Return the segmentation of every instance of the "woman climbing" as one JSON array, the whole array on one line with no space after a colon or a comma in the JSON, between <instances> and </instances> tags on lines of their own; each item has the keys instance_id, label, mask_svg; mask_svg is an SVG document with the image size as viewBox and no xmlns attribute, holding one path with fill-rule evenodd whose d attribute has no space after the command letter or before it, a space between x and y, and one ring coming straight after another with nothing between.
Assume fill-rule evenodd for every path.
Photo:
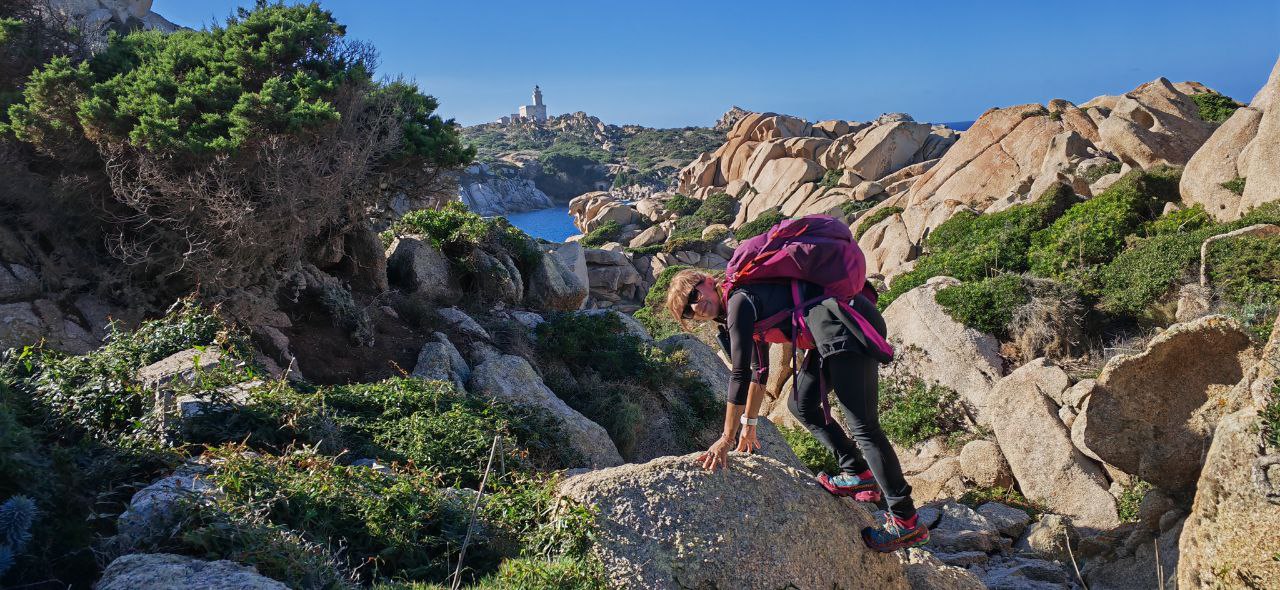
<instances>
[{"instance_id":1,"label":"woman climbing","mask_svg":"<svg viewBox=\"0 0 1280 590\"><path fill-rule=\"evenodd\" d=\"M772 273L776 276L802 276L806 264L831 268L829 261L805 259L814 248L795 249L785 256L778 251L787 249L774 229L762 235L750 253L750 240L739 247L724 281L690 268L673 276L666 300L667 310L687 330L689 321L718 323L721 343L732 361L723 434L699 459L710 471L726 465L729 450L748 452L760 448L755 427L767 377L768 359L765 342L794 342L807 351L796 376L787 407L823 445L835 455L841 471L837 476L819 475L818 482L832 494L874 501L883 489L888 509L885 527L863 529L862 538L869 548L884 552L925 544L930 536L927 527L919 523L898 458L880 426L878 414L878 362L891 358L892 350L884 341L885 323L870 299L862 293L841 304L821 274L809 272L811 280L758 280L771 272L751 270L785 258L797 268ZM830 416L826 393L833 388L853 433L853 441ZM860 287L864 284L860 269L853 273ZM815 219L803 218L785 224Z\"/></svg>"}]
</instances>

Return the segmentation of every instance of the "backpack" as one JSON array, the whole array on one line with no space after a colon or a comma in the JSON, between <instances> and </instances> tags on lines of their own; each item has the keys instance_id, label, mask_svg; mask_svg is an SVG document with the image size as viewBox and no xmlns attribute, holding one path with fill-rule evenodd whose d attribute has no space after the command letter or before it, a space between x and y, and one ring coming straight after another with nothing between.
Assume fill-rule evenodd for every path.
<instances>
[{"instance_id":1,"label":"backpack","mask_svg":"<svg viewBox=\"0 0 1280 590\"><path fill-rule=\"evenodd\" d=\"M792 343L793 365L796 349L814 350L816 344L804 318L805 310L830 298L861 333L869 353L881 362L890 362L894 353L893 348L863 316L853 309L849 302L861 293L875 303L878 294L866 278L865 257L847 226L831 216L812 215L783 221L763 233L745 241L738 246L727 266L723 292L726 299L737 287L758 282L790 282L794 306L763 319L757 318L752 337L758 343ZM816 284L823 289L822 295L806 300L801 299L800 281ZM785 337L779 326L790 318L792 338ZM761 369L767 370L765 359L761 358ZM828 407L824 396L824 411Z\"/></svg>"}]
</instances>

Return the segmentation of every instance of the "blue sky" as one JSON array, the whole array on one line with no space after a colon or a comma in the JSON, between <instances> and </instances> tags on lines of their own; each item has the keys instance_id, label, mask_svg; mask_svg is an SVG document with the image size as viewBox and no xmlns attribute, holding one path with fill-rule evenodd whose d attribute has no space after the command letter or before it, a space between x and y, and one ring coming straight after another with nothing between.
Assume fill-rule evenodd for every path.
<instances>
[{"instance_id":1,"label":"blue sky","mask_svg":"<svg viewBox=\"0 0 1280 590\"><path fill-rule=\"evenodd\" d=\"M407 76L441 101L440 113L466 124L484 123L527 103L533 84L541 84L551 114L582 110L611 123L634 123L663 127L710 124L730 106L792 114L812 120L836 118L864 120L889 111L906 112L925 122L972 120L987 108L1060 98L1081 102L1100 94L1118 94L1162 75L1174 81L1197 80L1246 103L1262 85L1280 53L1280 3L1274 0L1122 2L1103 3L918 1L910 3L806 1L705 0L622 2L607 0L534 1L322 0L353 37L373 42L381 52L381 74ZM196 28L223 21L236 5L251 6L252 0L154 0L153 10L181 25Z\"/></svg>"}]
</instances>

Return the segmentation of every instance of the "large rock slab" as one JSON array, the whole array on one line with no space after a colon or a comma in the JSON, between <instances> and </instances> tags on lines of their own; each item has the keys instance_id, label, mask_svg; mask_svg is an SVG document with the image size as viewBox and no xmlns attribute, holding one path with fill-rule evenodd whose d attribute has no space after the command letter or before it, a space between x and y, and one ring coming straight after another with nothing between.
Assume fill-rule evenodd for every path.
<instances>
[{"instance_id":1,"label":"large rock slab","mask_svg":"<svg viewBox=\"0 0 1280 590\"><path fill-rule=\"evenodd\" d=\"M168 554L132 554L117 558L108 565L101 579L93 586L97 590L289 590L287 585L258 574L255 568L238 564L227 560L207 561L190 557Z\"/></svg>"},{"instance_id":2,"label":"large rock slab","mask_svg":"<svg viewBox=\"0 0 1280 590\"><path fill-rule=\"evenodd\" d=\"M603 561L612 587L656 589L698 588L792 588L805 589L860 588L873 579L877 588L905 590L909 587L901 566L892 555L874 553L862 544L858 531L874 522L864 509L822 491L809 475L770 458L733 453L728 468L714 473L704 471L693 455L661 458L648 462L595 471L569 478L559 486L561 496L598 507L600 530L595 552Z\"/></svg>"},{"instance_id":3,"label":"large rock slab","mask_svg":"<svg viewBox=\"0 0 1280 590\"><path fill-rule=\"evenodd\" d=\"M557 253L550 252L542 255L538 263L530 274L528 288L525 294L525 305L535 309L547 311L572 311L580 308L588 296L588 284L580 279L577 273L569 267Z\"/></svg>"},{"instance_id":4,"label":"large rock slab","mask_svg":"<svg viewBox=\"0 0 1280 590\"><path fill-rule=\"evenodd\" d=\"M1175 325L1157 336L1141 354L1116 357L1105 366L1092 393L1082 402L1082 410L1073 425L1073 433L1089 453L1127 473L1137 476L1170 493L1188 492L1194 488L1220 409L1219 401L1223 393L1242 379L1250 350L1249 336L1230 318L1214 315Z\"/></svg>"},{"instance_id":5,"label":"large rock slab","mask_svg":"<svg viewBox=\"0 0 1280 590\"><path fill-rule=\"evenodd\" d=\"M389 284L429 301L451 304L462 299L462 289L451 270L449 259L426 238L421 236L402 236L395 239L386 251Z\"/></svg>"},{"instance_id":6,"label":"large rock slab","mask_svg":"<svg viewBox=\"0 0 1280 590\"><path fill-rule=\"evenodd\" d=\"M1196 489L1192 509L1179 540L1178 589L1228 587L1271 588L1280 587L1280 561L1273 559L1280 551L1280 514L1280 449L1264 445L1259 430L1259 410L1280 395L1276 382L1280 375L1280 320L1278 316L1269 342L1260 359L1227 397L1227 408L1234 411L1218 421Z\"/></svg>"},{"instance_id":7,"label":"large rock slab","mask_svg":"<svg viewBox=\"0 0 1280 590\"><path fill-rule=\"evenodd\" d=\"M998 443L1023 493L1029 499L1042 504L1054 512L1070 516L1075 526L1106 530L1119 524L1114 498L1108 491L1109 485L1102 469L1073 446L1070 434L1058 417L1058 408L1052 400L1070 386L1066 373L1042 359L1036 359L1015 371L995 385L990 395L989 418Z\"/></svg>"},{"instance_id":8,"label":"large rock slab","mask_svg":"<svg viewBox=\"0 0 1280 590\"><path fill-rule=\"evenodd\" d=\"M559 422L562 432L571 448L582 456L590 467L605 467L622 464L622 458L604 428L570 407L561 400L548 388L526 360L515 355L497 355L473 368L468 385L471 392L519 406L541 410Z\"/></svg>"},{"instance_id":9,"label":"large rock slab","mask_svg":"<svg viewBox=\"0 0 1280 590\"><path fill-rule=\"evenodd\" d=\"M960 284L958 280L948 277L936 277L898 297L884 312L884 318L890 330L890 339L896 343L900 358L894 365L907 373L930 382L935 382L955 390L964 402L971 407L979 423L986 423L987 397L993 385L1003 374L1003 361L999 355L999 343L994 337L965 326L952 318L936 300L936 293L945 287Z\"/></svg>"}]
</instances>

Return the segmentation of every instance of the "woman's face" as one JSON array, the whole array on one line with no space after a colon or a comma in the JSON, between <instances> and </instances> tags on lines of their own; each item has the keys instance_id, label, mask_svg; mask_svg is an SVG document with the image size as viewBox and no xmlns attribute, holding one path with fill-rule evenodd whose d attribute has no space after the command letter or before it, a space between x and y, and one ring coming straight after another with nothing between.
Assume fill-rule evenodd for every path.
<instances>
[{"instance_id":1,"label":"woman's face","mask_svg":"<svg viewBox=\"0 0 1280 590\"><path fill-rule=\"evenodd\" d=\"M714 279L707 277L697 284L690 297L690 304L693 314L691 319L698 321L709 321L714 319L719 315L720 303Z\"/></svg>"}]
</instances>

